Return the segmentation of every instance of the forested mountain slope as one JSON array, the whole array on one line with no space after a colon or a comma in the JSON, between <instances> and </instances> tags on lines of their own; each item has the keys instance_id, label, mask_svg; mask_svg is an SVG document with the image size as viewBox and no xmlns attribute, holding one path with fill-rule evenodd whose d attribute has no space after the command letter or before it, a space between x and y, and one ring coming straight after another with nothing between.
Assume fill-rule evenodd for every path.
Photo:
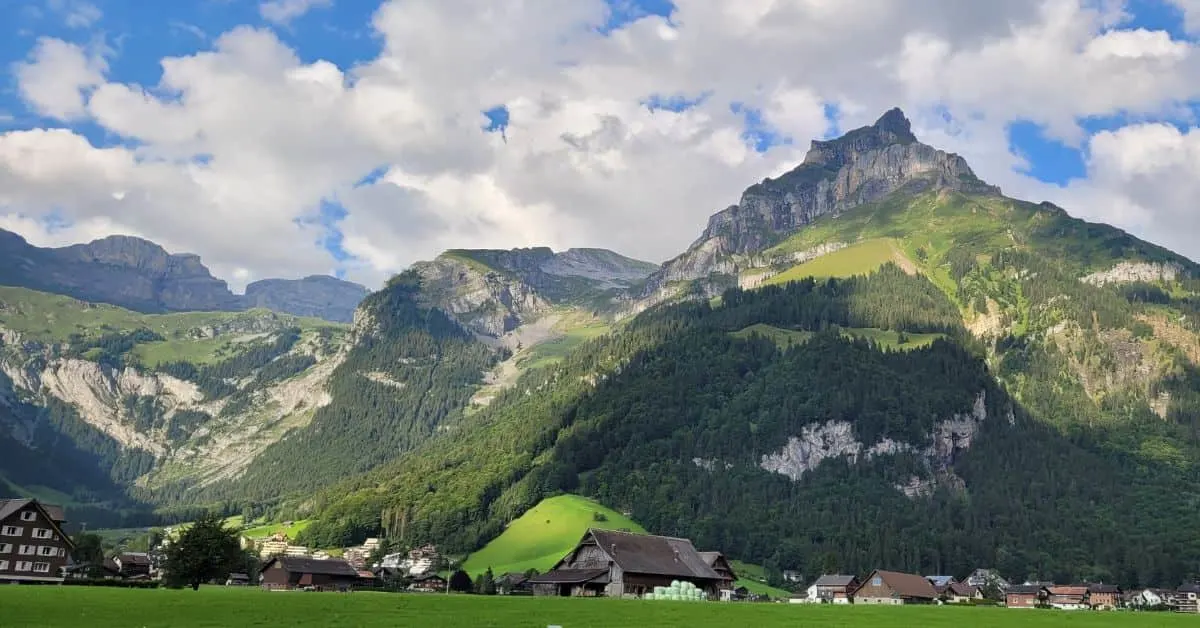
<instances>
[{"instance_id":1,"label":"forested mountain slope","mask_svg":"<svg viewBox=\"0 0 1200 628\"><path fill-rule=\"evenodd\" d=\"M1198 416L1197 268L1193 262L1107 226L1080 222L1054 206L1015 201L977 179L962 159L918 143L900 112L889 112L877 124L815 146L797 170L749 188L739 204L718 214L691 250L631 289L633 311L650 308L614 332L580 345L546 368L529 371L487 406L463 417L394 462L307 501L321 519L308 532L310 542L335 544L382 531L474 550L544 495L572 489L630 511L655 532L685 535L744 559L816 571L834 560L843 571L878 567L947 573L992 564L1011 575L1169 585L1200 570L1200 536L1181 524L1197 503ZM870 278L827 279L866 273Z\"/></svg>"}]
</instances>

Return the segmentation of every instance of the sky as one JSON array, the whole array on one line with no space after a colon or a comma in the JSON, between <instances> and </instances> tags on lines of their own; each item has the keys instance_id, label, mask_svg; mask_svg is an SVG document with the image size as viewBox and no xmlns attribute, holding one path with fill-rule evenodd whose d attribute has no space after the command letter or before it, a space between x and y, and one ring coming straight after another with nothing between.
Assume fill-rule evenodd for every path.
<instances>
[{"instance_id":1,"label":"sky","mask_svg":"<svg viewBox=\"0 0 1200 628\"><path fill-rule=\"evenodd\" d=\"M0 0L0 225L41 246L59 246L119 233L148 237L173 252L194 252L237 292L258 278L335 274L376 288L390 275L448 248L602 247L658 263L679 253L700 234L709 215L735 202L746 186L797 166L811 143L869 123L894 105L904 109L922 142L965 156L978 175L1016 198L1057 203L1074 216L1109 223L1200 261L1200 0L673 0L179 0Z\"/></svg>"}]
</instances>

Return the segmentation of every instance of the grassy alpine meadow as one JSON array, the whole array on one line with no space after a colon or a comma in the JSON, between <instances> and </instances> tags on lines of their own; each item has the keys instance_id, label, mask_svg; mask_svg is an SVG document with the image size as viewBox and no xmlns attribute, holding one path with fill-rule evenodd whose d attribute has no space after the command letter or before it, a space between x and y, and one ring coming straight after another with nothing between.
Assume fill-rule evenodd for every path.
<instances>
[{"instance_id":1,"label":"grassy alpine meadow","mask_svg":"<svg viewBox=\"0 0 1200 628\"><path fill-rule=\"evenodd\" d=\"M7 628L30 628L81 626L92 628L182 628L250 626L370 628L413 625L425 627L594 628L647 626L700 628L705 627L753 626L760 628L791 626L852 628L857 626L876 628L920 626L932 628L968 626L984 628L1072 626L1077 627L1147 627L1195 625L1195 617L1158 613L1011 610L1002 608L823 606L780 604L662 602L629 600L476 596L426 594L266 592L256 588L203 587L197 593L189 590L142 590L93 587L35 586L4 586L0 588L0 624Z\"/></svg>"}]
</instances>

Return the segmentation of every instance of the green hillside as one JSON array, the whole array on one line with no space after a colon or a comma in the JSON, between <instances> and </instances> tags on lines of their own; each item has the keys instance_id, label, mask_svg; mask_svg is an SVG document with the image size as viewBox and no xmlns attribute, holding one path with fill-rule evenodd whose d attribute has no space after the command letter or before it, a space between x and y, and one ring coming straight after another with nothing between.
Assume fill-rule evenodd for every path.
<instances>
[{"instance_id":1,"label":"green hillside","mask_svg":"<svg viewBox=\"0 0 1200 628\"><path fill-rule=\"evenodd\" d=\"M847 277L867 274L890 262L896 263L902 267L908 268L912 266L900 249L896 241L890 238L877 238L863 241L792 267L765 280L762 285L775 285L810 277Z\"/></svg>"},{"instance_id":2,"label":"green hillside","mask_svg":"<svg viewBox=\"0 0 1200 628\"><path fill-rule=\"evenodd\" d=\"M508 525L501 534L479 550L470 554L462 568L473 576L483 572L490 567L497 576L509 572L523 572L531 568L544 572L548 570L577 544L589 528L624 530L640 533L646 532L640 525L619 513L592 500L576 495L561 495L545 499Z\"/></svg>"}]
</instances>

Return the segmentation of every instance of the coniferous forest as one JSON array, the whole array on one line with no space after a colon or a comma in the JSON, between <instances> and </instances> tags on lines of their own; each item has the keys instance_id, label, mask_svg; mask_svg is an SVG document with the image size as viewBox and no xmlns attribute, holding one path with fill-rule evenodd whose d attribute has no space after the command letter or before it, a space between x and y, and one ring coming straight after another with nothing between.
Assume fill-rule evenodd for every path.
<instances>
[{"instance_id":1,"label":"coniferous forest","mask_svg":"<svg viewBox=\"0 0 1200 628\"><path fill-rule=\"evenodd\" d=\"M340 545L382 532L412 542L435 541L454 551L471 551L497 534L506 523L545 496L566 491L584 493L626 511L655 532L691 537L700 546L715 547L746 560L813 573L831 568L860 574L878 566L923 573L958 573L989 564L1016 578L1117 581L1129 585L1167 584L1191 577L1200 556L1200 534L1184 525L1198 495L1195 470L1146 460L1084 433L1063 432L1033 418L997 384L977 343L962 329L956 309L930 282L889 265L869 277L803 281L755 291L727 290L717 307L701 301L658 309L636 318L620 334L597 339L552 368L531 372L487 409L451 422L444 432L390 464L317 495L319 518L301 540L316 545ZM825 460L796 480L761 468L762 456L778 452L804 427L846 421L858 443L901 442L900 452L851 461L842 457ZM933 461L924 453L939 422L970 412L981 394L987 414L969 446ZM886 347L846 332L865 328L944 334L925 348ZM763 323L790 332L809 332L806 342L789 345L740 330ZM896 488L917 477L929 491L911 498Z\"/></svg>"}]
</instances>

